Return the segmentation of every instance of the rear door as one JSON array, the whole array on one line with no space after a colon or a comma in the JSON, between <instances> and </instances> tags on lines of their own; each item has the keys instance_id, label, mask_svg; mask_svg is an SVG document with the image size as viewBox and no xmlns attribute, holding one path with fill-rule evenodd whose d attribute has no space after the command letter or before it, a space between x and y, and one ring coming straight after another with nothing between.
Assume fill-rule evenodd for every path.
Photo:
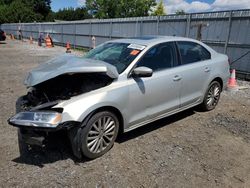
<instances>
[{"instance_id":1,"label":"rear door","mask_svg":"<svg viewBox=\"0 0 250 188\"><path fill-rule=\"evenodd\" d=\"M181 70L182 84L180 93L180 97L181 107L191 105L200 101L203 99L204 91L204 89L210 76L211 66L211 55L209 51L199 44L194 42L184 41L178 41L177 44L179 51L181 62L180 68Z\"/></svg>"},{"instance_id":2,"label":"rear door","mask_svg":"<svg viewBox=\"0 0 250 188\"><path fill-rule=\"evenodd\" d=\"M129 122L130 126L141 122L164 114L170 111L178 109L180 104L179 96L180 88L180 79L174 68L177 64L176 46L174 42L166 42L158 45L152 48L141 58L137 64L137 67L144 66L152 69L153 73L152 77L146 78L132 78L132 83L129 89L130 96L128 105L130 109L130 118Z\"/></svg>"}]
</instances>

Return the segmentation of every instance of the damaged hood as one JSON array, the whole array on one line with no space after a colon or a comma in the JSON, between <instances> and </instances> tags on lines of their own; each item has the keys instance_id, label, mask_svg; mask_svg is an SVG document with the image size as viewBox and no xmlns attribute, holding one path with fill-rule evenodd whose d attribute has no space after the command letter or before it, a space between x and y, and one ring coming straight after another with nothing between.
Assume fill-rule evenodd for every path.
<instances>
[{"instance_id":1,"label":"damaged hood","mask_svg":"<svg viewBox=\"0 0 250 188\"><path fill-rule=\"evenodd\" d=\"M66 54L55 58L50 60L44 64L41 65L29 72L24 82L24 84L28 87L34 86L43 82L64 74L85 73L104 73L108 76L112 78L117 78L119 75L116 68L112 65L99 60L89 59L84 58Z\"/></svg>"}]
</instances>

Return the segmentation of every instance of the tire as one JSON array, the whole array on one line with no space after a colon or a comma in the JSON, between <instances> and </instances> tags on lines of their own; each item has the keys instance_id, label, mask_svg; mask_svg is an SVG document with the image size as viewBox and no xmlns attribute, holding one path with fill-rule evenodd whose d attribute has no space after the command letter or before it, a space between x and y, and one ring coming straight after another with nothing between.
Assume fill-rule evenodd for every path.
<instances>
[{"instance_id":1,"label":"tire","mask_svg":"<svg viewBox=\"0 0 250 188\"><path fill-rule=\"evenodd\" d=\"M25 158L30 152L31 148L29 145L24 142L22 134L20 129L18 129L18 144L20 156L21 157Z\"/></svg>"},{"instance_id":2,"label":"tire","mask_svg":"<svg viewBox=\"0 0 250 188\"><path fill-rule=\"evenodd\" d=\"M219 82L218 81L214 81L210 83L205 95L203 102L201 105L202 110L207 111L213 110L217 105L219 101L221 92L222 90L222 88Z\"/></svg>"},{"instance_id":3,"label":"tire","mask_svg":"<svg viewBox=\"0 0 250 188\"><path fill-rule=\"evenodd\" d=\"M119 127L119 123L118 119L114 113L107 111L101 111L103 112L98 112L91 117L87 123L87 125L82 128L81 133L81 149L83 156L90 159L94 159L99 157L106 153L110 150L113 145L118 133Z\"/></svg>"}]
</instances>

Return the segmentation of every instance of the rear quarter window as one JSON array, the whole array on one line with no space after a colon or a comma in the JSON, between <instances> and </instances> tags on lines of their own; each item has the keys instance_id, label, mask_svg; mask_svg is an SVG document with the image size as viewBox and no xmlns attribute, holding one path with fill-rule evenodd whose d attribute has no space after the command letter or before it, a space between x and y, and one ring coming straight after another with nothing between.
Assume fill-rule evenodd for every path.
<instances>
[{"instance_id":1,"label":"rear quarter window","mask_svg":"<svg viewBox=\"0 0 250 188\"><path fill-rule=\"evenodd\" d=\"M204 47L197 43L193 42L183 41L179 41L181 42L177 42L178 48L180 53L181 59L182 64L187 64L202 61L206 60L211 59L211 55L209 51Z\"/></svg>"}]
</instances>

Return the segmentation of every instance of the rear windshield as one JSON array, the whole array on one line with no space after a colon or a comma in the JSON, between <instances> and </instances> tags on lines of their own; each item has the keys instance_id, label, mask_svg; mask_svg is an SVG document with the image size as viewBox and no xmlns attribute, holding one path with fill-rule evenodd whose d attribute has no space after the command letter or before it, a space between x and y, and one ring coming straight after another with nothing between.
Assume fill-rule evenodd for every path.
<instances>
[{"instance_id":1,"label":"rear windshield","mask_svg":"<svg viewBox=\"0 0 250 188\"><path fill-rule=\"evenodd\" d=\"M119 74L125 70L128 66L140 53L145 47L146 46L141 45L125 43L105 43L88 52L84 57L85 58L100 60L110 64L116 67Z\"/></svg>"}]
</instances>

